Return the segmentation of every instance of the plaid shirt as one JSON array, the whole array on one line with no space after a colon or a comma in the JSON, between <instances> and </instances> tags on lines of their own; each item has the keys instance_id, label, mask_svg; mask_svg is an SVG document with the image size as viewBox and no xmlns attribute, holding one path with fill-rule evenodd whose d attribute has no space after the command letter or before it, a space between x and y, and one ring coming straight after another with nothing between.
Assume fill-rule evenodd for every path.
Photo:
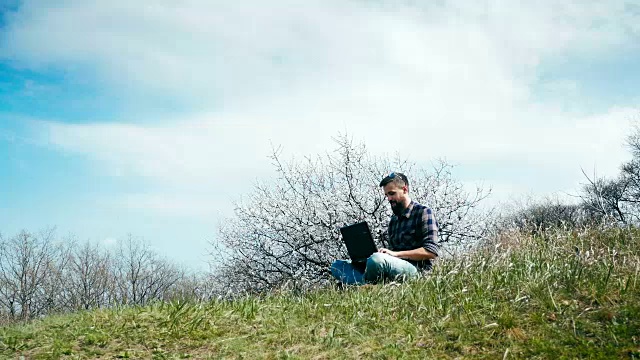
<instances>
[{"instance_id":1,"label":"plaid shirt","mask_svg":"<svg viewBox=\"0 0 640 360\"><path fill-rule=\"evenodd\" d=\"M438 226L432 210L412 200L408 207L401 216L392 215L387 232L389 247L392 251L401 251L417 249L421 247L437 256L439 247L437 243L438 239ZM420 261L406 260L421 269L431 269L431 260L426 260Z\"/></svg>"}]
</instances>

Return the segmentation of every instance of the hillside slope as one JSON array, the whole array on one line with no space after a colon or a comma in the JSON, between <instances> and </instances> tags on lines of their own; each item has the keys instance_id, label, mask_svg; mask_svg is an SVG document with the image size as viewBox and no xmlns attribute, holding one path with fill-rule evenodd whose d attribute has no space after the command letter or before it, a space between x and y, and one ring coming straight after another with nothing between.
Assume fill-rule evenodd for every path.
<instances>
[{"instance_id":1,"label":"hillside slope","mask_svg":"<svg viewBox=\"0 0 640 360\"><path fill-rule=\"evenodd\" d=\"M165 359L195 358L298 359L373 358L383 359L412 358L640 358L640 295L638 279L640 264L640 231L615 229L605 231L559 232L540 237L510 234L472 255L439 262L432 273L422 279L402 284L390 284L340 289L322 289L299 294L288 291L261 297L249 297L231 302L222 300L199 304L184 302L167 303L141 308L123 308L57 316L0 329L0 356L7 358L44 359L142 358Z\"/></svg>"}]
</instances>

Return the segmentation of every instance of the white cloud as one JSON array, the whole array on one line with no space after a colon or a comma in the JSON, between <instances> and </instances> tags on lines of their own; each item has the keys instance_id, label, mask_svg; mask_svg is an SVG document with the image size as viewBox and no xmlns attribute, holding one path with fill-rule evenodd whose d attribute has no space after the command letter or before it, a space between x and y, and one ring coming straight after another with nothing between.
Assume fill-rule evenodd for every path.
<instances>
[{"instance_id":1,"label":"white cloud","mask_svg":"<svg viewBox=\"0 0 640 360\"><path fill-rule=\"evenodd\" d=\"M638 14L628 11L624 1L583 1L526 3L509 1L488 1L482 2L454 1L416 6L350 1L311 1L301 5L287 0L271 1L269 5L191 0L177 3L163 0L139 4L124 0L94 1L67 0L61 5L42 0L24 1L20 12L11 19L2 41L1 54L34 65L52 65L71 70L84 66L108 83L137 89L146 92L163 92L179 97L196 97L206 102L212 95L234 102L239 95L262 97L264 91L289 91L298 87L308 88L311 80L320 87L333 78L394 78L404 72L423 81L435 76L432 82L452 76L466 84L476 79L503 80L491 78L496 69L507 74L525 72L539 63L541 57L569 48L600 51L607 46L623 42L638 31ZM477 73L486 64L493 66L489 73Z\"/></svg>"},{"instance_id":2,"label":"white cloud","mask_svg":"<svg viewBox=\"0 0 640 360\"><path fill-rule=\"evenodd\" d=\"M396 6L389 3L325 1L300 4L285 0L272 2L268 6L199 1L139 3L127 1L95 2L68 0L62 6L43 1L26 1L2 35L0 54L28 67L59 67L78 77L93 72L100 81L126 95L162 94L198 104L199 114L162 119L123 119L118 123L74 125L51 122L39 123L51 144L70 151L86 154L114 175L143 177L155 184L181 189L187 199L219 183L220 173L245 178L269 171L268 155L270 142L283 145L288 153L318 153L331 148L331 136L345 129L378 153L396 151L420 162L442 156L461 165L491 163L514 168L533 167L546 176L535 181L548 184L595 165L605 175L615 173L626 152L620 145L631 118L639 109L612 107L605 113L586 116L564 111L551 104L537 103L531 93L538 65L549 58L574 54L601 55L638 38L640 18L624 1L582 1L525 3L508 1L455 1L417 6ZM173 198L167 202L152 194L135 201L142 206L170 211L185 211L190 207Z\"/></svg>"}]
</instances>

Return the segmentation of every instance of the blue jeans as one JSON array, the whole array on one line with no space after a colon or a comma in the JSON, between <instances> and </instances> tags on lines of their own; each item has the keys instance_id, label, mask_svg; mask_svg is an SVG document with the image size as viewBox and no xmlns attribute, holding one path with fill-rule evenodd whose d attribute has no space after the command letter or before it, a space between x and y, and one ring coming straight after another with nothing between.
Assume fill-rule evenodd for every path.
<instances>
[{"instance_id":1,"label":"blue jeans","mask_svg":"<svg viewBox=\"0 0 640 360\"><path fill-rule=\"evenodd\" d=\"M345 284L357 284L372 283L380 281L395 280L402 278L408 278L418 276L418 269L412 264L402 259L387 254L379 253L374 253L367 259L366 266L364 273L354 267L349 260L336 260L331 267L331 272L334 277Z\"/></svg>"}]
</instances>

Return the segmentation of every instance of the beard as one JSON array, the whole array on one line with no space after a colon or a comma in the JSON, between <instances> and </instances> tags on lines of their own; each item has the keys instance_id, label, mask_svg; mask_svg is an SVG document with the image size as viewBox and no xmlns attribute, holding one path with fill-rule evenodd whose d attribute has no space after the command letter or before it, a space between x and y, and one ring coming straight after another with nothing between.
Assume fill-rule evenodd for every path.
<instances>
[{"instance_id":1,"label":"beard","mask_svg":"<svg viewBox=\"0 0 640 360\"><path fill-rule=\"evenodd\" d=\"M399 216L403 214L404 208L401 203L400 203L393 201L391 203L390 201L391 208L393 212L396 216Z\"/></svg>"}]
</instances>

